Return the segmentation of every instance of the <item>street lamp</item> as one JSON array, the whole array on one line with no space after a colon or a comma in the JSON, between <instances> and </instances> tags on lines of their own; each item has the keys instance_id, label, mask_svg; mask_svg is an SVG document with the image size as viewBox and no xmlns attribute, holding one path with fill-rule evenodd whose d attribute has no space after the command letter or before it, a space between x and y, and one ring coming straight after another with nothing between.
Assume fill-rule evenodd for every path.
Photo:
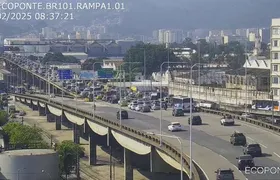
<instances>
[{"instance_id":1,"label":"street lamp","mask_svg":"<svg viewBox=\"0 0 280 180\"><path fill-rule=\"evenodd\" d=\"M181 180L183 180L183 147L182 143L181 138L177 136L173 136L161 134L156 134L152 132L147 132L147 134L154 135L162 137L162 136L165 137L170 138L177 139L180 145L180 168L181 166L180 172ZM192 173L190 169L190 174L193 174ZM190 179L191 179L191 175L190 175Z\"/></svg>"},{"instance_id":2,"label":"street lamp","mask_svg":"<svg viewBox=\"0 0 280 180\"><path fill-rule=\"evenodd\" d=\"M95 116L95 75L93 74L93 119ZM103 64L100 62L94 62L93 65L93 73L95 72L94 67L95 69L95 64Z\"/></svg>"},{"instance_id":3,"label":"street lamp","mask_svg":"<svg viewBox=\"0 0 280 180\"><path fill-rule=\"evenodd\" d=\"M192 97L192 84L193 86L192 79L192 72L193 68L197 66L198 65L199 65L199 69L202 64L201 63L197 63L191 66L190 75L190 82L191 80L190 87L190 118L191 124L190 122L189 129L190 129L189 131L190 143L189 141L190 145L190 172L192 172L192 167L193 169L192 164L192 108L193 110L192 103L193 103L192 100L193 102ZM192 173L190 173L190 179L192 179Z\"/></svg>"},{"instance_id":4,"label":"street lamp","mask_svg":"<svg viewBox=\"0 0 280 180\"><path fill-rule=\"evenodd\" d=\"M20 174L21 170L25 170L27 168L21 168L17 170L17 180L21 179L20 178Z\"/></svg>"},{"instance_id":5,"label":"street lamp","mask_svg":"<svg viewBox=\"0 0 280 180\"><path fill-rule=\"evenodd\" d=\"M168 65L171 64L186 64L187 66L187 63L178 62L174 62L166 61L167 62L163 62L160 67L161 80L159 81L161 82L160 85L160 134L162 135L162 79L163 79L162 77L162 73L163 65L168 63ZM161 135L160 138L160 147L162 144L162 137Z\"/></svg>"},{"instance_id":6,"label":"street lamp","mask_svg":"<svg viewBox=\"0 0 280 180\"><path fill-rule=\"evenodd\" d=\"M45 173L48 175L50 180L52 180L52 177L51 176L47 171L43 170L40 172Z\"/></svg>"}]
</instances>

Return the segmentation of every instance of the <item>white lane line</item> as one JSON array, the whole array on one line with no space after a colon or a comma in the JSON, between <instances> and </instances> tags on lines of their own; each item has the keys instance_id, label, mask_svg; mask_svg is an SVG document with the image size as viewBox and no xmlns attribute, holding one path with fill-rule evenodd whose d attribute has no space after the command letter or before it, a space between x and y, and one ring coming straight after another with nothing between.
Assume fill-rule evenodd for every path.
<instances>
[{"instance_id":1,"label":"white lane line","mask_svg":"<svg viewBox=\"0 0 280 180\"><path fill-rule=\"evenodd\" d=\"M237 166L236 165L232 165L238 170L239 170Z\"/></svg>"},{"instance_id":2,"label":"white lane line","mask_svg":"<svg viewBox=\"0 0 280 180\"><path fill-rule=\"evenodd\" d=\"M275 152L273 152L276 156L280 158L280 155Z\"/></svg>"},{"instance_id":3,"label":"white lane line","mask_svg":"<svg viewBox=\"0 0 280 180\"><path fill-rule=\"evenodd\" d=\"M193 161L201 170L205 176L207 180L210 180L207 174L206 173L197 162L193 160Z\"/></svg>"},{"instance_id":4,"label":"white lane line","mask_svg":"<svg viewBox=\"0 0 280 180\"><path fill-rule=\"evenodd\" d=\"M266 148L268 147L260 143L259 144L265 148Z\"/></svg>"},{"instance_id":5,"label":"white lane line","mask_svg":"<svg viewBox=\"0 0 280 180\"><path fill-rule=\"evenodd\" d=\"M256 141L252 138L247 136L247 138L253 141Z\"/></svg>"},{"instance_id":6,"label":"white lane line","mask_svg":"<svg viewBox=\"0 0 280 180\"><path fill-rule=\"evenodd\" d=\"M221 157L227 161L228 161L224 156L220 155L219 156Z\"/></svg>"}]
</instances>

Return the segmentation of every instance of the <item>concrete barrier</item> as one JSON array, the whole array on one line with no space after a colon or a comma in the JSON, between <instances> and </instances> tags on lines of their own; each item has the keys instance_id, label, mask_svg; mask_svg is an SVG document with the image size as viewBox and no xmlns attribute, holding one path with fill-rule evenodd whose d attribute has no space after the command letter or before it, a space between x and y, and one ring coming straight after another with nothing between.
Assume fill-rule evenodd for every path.
<instances>
[{"instance_id":1,"label":"concrete barrier","mask_svg":"<svg viewBox=\"0 0 280 180\"><path fill-rule=\"evenodd\" d=\"M95 120L93 120L93 114L90 112L85 111L80 109L77 109L77 111L76 115L86 118L92 121L96 121L102 125L108 127L133 139L139 141L146 143L155 147L161 151L169 155L178 162L180 162L180 150L172 145L165 141L163 141L161 147L160 144L160 138L135 129L131 127L122 125L120 129L120 124L114 121L109 120L99 116L95 115ZM33 95L11 94L14 96L19 98L23 98L36 101L43 103L49 104L54 107L61 109L62 108L62 104L61 103L50 100L50 102L49 103L47 98L39 97ZM199 180L204 179L204 174L199 174L197 168L198 167L194 162L192 163L196 166L193 170L193 179L195 180ZM184 153L183 158L183 165L185 169L190 169L190 158L186 155ZM64 104L63 109L69 112L75 112L76 110L75 108Z\"/></svg>"}]
</instances>

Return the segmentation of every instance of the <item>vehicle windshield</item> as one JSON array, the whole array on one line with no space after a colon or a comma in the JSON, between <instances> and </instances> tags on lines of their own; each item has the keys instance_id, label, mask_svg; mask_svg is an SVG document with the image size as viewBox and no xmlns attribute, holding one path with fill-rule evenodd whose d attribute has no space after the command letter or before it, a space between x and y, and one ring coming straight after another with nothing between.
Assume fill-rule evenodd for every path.
<instances>
[{"instance_id":1,"label":"vehicle windshield","mask_svg":"<svg viewBox=\"0 0 280 180\"><path fill-rule=\"evenodd\" d=\"M180 126L180 123L173 123L170 125L176 126Z\"/></svg>"},{"instance_id":2,"label":"vehicle windshield","mask_svg":"<svg viewBox=\"0 0 280 180\"><path fill-rule=\"evenodd\" d=\"M234 180L234 177L232 172L226 171L221 171L220 174L220 179L227 180Z\"/></svg>"},{"instance_id":3,"label":"vehicle windshield","mask_svg":"<svg viewBox=\"0 0 280 180\"><path fill-rule=\"evenodd\" d=\"M248 148L260 148L260 145L258 144L250 144L249 143Z\"/></svg>"}]
</instances>

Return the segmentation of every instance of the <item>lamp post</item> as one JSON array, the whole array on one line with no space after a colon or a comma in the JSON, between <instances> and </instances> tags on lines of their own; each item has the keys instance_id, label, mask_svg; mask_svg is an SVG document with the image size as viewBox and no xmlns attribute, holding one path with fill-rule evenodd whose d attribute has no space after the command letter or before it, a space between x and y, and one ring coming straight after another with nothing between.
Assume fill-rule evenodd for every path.
<instances>
[{"instance_id":1,"label":"lamp post","mask_svg":"<svg viewBox=\"0 0 280 180\"><path fill-rule=\"evenodd\" d=\"M93 74L94 78L93 76L93 106L92 104L93 108L93 119L95 116L95 79L96 79L94 74ZM93 73L95 72L94 67L95 69L95 64L103 64L100 62L94 62L93 65Z\"/></svg>"},{"instance_id":2,"label":"lamp post","mask_svg":"<svg viewBox=\"0 0 280 180\"><path fill-rule=\"evenodd\" d=\"M163 65L168 63L168 65L171 64L186 64L187 66L187 63L178 62L174 62L166 61L167 62L163 62L160 67L161 80L160 81L160 134L162 135L162 78L163 80L162 76L162 73ZM162 137L161 135L160 138L160 147L162 144Z\"/></svg>"},{"instance_id":3,"label":"lamp post","mask_svg":"<svg viewBox=\"0 0 280 180\"><path fill-rule=\"evenodd\" d=\"M52 180L52 177L51 176L47 171L43 170L40 172L45 173L48 175L50 180Z\"/></svg>"},{"instance_id":4,"label":"lamp post","mask_svg":"<svg viewBox=\"0 0 280 180\"><path fill-rule=\"evenodd\" d=\"M50 89L51 89L50 86L50 74L49 76L50 72L49 74L50 69L48 67L47 70L47 74L48 88L48 94L47 92L48 96L48 100L50 103L50 92L51 94ZM49 67L47 66L49 63L50 62L46 62L46 66Z\"/></svg>"},{"instance_id":5,"label":"lamp post","mask_svg":"<svg viewBox=\"0 0 280 180\"><path fill-rule=\"evenodd\" d=\"M181 166L180 171L180 176L181 178L179 179L183 180L183 147L182 143L181 138L177 136L173 136L161 134L156 134L152 132L147 132L147 134L154 135L162 137L162 136L165 137L170 138L177 139L180 145L180 168ZM191 174L192 174L191 170L190 173ZM191 180L191 176L190 179Z\"/></svg>"},{"instance_id":6,"label":"lamp post","mask_svg":"<svg viewBox=\"0 0 280 180\"><path fill-rule=\"evenodd\" d=\"M17 170L17 180L20 180L20 174L21 170L25 170L27 168L21 168Z\"/></svg>"},{"instance_id":7,"label":"lamp post","mask_svg":"<svg viewBox=\"0 0 280 180\"><path fill-rule=\"evenodd\" d=\"M195 64L191 66L190 74L190 78L191 82L190 85L190 119L192 122L192 108L193 110L192 103L193 103L192 96L192 84L193 86L192 79L192 72L193 68L197 66L198 65L199 65L199 69L202 64L200 63L195 63ZM193 167L192 163L193 165L192 160L192 123L190 123L189 127L190 131L189 129L190 147L190 180L192 179L192 169Z\"/></svg>"},{"instance_id":8,"label":"lamp post","mask_svg":"<svg viewBox=\"0 0 280 180\"><path fill-rule=\"evenodd\" d=\"M122 70L122 66L125 64L127 63L125 63L124 63L120 65L119 70L119 80L120 84L119 89L119 97L120 95L119 102L120 100L119 107L119 116L120 124L120 128L122 128L122 118L121 114L122 108L121 109L122 99L122 94L121 90L122 91L121 87L122 77L124 81L125 82L125 72L126 71ZM137 64L140 62L126 62L130 64ZM125 83L124 84L125 87Z\"/></svg>"}]
</instances>

